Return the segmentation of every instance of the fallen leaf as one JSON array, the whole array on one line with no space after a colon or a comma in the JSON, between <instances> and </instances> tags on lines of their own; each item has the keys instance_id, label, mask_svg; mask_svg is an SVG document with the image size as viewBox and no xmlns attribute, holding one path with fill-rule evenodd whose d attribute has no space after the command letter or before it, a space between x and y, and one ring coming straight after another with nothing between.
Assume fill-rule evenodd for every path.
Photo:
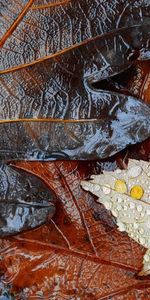
<instances>
[{"instance_id":1,"label":"fallen leaf","mask_svg":"<svg viewBox=\"0 0 150 300\"><path fill-rule=\"evenodd\" d=\"M5 70L10 68L40 60L52 54L83 42L95 37L117 29L130 27L143 24L148 24L150 3L145 0L134 1L129 3L128 0L119 0L121 1L112 0L109 6L107 1L103 2L98 2L95 0L77 0L55 1L51 0L47 1L35 1L31 0L27 2L23 1L26 5L22 10L20 15L18 14L14 16L15 21L9 29L3 36L0 44L1 46L1 69ZM18 6L17 11L20 11L20 0L18 0L14 7ZM3 24L7 22L2 10L2 18ZM9 12L11 5L6 2L5 6Z\"/></svg>"},{"instance_id":2,"label":"fallen leaf","mask_svg":"<svg viewBox=\"0 0 150 300\"><path fill-rule=\"evenodd\" d=\"M9 235L13 235L22 231L32 229L39 226L44 223L48 220L54 215L55 209L55 197L39 179L24 172L16 171L8 166L1 164L0 167L0 238Z\"/></svg>"},{"instance_id":3,"label":"fallen leaf","mask_svg":"<svg viewBox=\"0 0 150 300\"><path fill-rule=\"evenodd\" d=\"M129 10L134 12L127 27L122 13L115 27L112 21L112 27L108 25L104 31L101 27L100 33L96 25L97 31L92 33L90 37L86 36L81 37L80 41L76 40L66 47L64 42L63 47L53 51L51 55L47 53L31 59L30 50L36 55L37 51L32 44L33 36L31 42L27 16L39 14L40 20L37 26L33 26L31 33L37 34L36 28L45 25L41 12L46 11L47 22L51 22L48 14L52 11L52 17L53 22L59 11L61 22L66 8L71 16L71 24L75 18L71 2L49 2L51 7L44 7L32 7L33 1L29 1L8 32L4 35L1 45L2 70L0 75L1 91L0 130L1 140L0 151L2 159L21 159L40 160L63 159L92 159L103 158L114 155L128 145L140 142L149 137L150 133L149 106L130 96L102 89L95 89L91 84L114 76L127 69L138 60L148 59L150 30L148 10L149 5L141 3L139 15L139 5L132 4L128 7L126 2L121 5L122 12L128 14ZM21 40L29 38L21 56L25 56L25 60L22 65L20 56L12 57L6 45L16 41L16 33L21 34L20 26L25 26L23 30L26 33L22 35ZM114 2L114 13L110 17L118 19L118 3ZM17 37L18 46L21 52L23 45ZM90 16L89 6L85 2L84 7ZM83 4L77 2L75 9L80 5L80 9ZM8 67L9 61L16 65ZM14 46L11 53L17 53ZM106 16L110 8L106 7ZM82 19L82 13L77 17ZM30 57L29 61L26 54Z\"/></svg>"},{"instance_id":4,"label":"fallen leaf","mask_svg":"<svg viewBox=\"0 0 150 300\"><path fill-rule=\"evenodd\" d=\"M75 162L37 163L19 162L14 165L37 175L58 195L58 210L50 223L36 230L1 241L1 251L3 271L2 282L12 284L11 292L15 295L15 299L35 299L40 296L43 297L51 297L51 299L69 299L75 297L82 299L106 299L109 297L116 299L138 299L149 293L150 283L148 279L142 280L135 276L142 267L142 258L145 250L125 234L118 231L110 214L88 193L83 191L80 186L80 181L87 178L87 163ZM88 167L88 174L93 174L93 168Z\"/></svg>"},{"instance_id":5,"label":"fallen leaf","mask_svg":"<svg viewBox=\"0 0 150 300\"><path fill-rule=\"evenodd\" d=\"M121 83L128 93L133 96L140 99L144 99L144 101L150 103L150 62L148 61L142 61L137 64L131 70L131 67L129 71L127 74L123 74L122 77Z\"/></svg>"},{"instance_id":6,"label":"fallen leaf","mask_svg":"<svg viewBox=\"0 0 150 300\"><path fill-rule=\"evenodd\" d=\"M24 11L28 9L29 5L27 0L18 0L17 2L13 0L11 1L6 1L1 2L1 8L0 6L1 12L1 21L0 34L0 38L2 38L1 42L5 40L9 35L11 32L11 28L13 28L14 24L17 20L18 18L18 22L20 16Z\"/></svg>"},{"instance_id":7,"label":"fallen leaf","mask_svg":"<svg viewBox=\"0 0 150 300\"><path fill-rule=\"evenodd\" d=\"M95 119L65 120L53 119L47 122L43 120L42 122L35 121L0 123L0 134L1 138L0 143L0 150L1 158L9 160L14 159L39 160L51 160L62 159L66 160L71 159L81 159L79 160L105 158L111 156L125 148L127 145L139 143L149 137L150 133L150 108L143 103L130 98L126 101L118 96L117 102L116 104L116 99L112 99L106 106L108 116ZM99 108L99 104L97 100L96 106ZM97 108L97 115L99 112Z\"/></svg>"},{"instance_id":8,"label":"fallen leaf","mask_svg":"<svg viewBox=\"0 0 150 300\"><path fill-rule=\"evenodd\" d=\"M149 231L150 225L149 217L150 213L150 202L149 204L150 194L149 186L150 178L150 163L142 161L129 160L128 169L120 171L119 169L114 172L105 172L101 175L92 175L91 180L87 181L82 181L82 187L86 190L91 192L95 195L99 197L98 201L104 205L106 209L110 210L112 214L116 219L118 228L121 231L127 232L129 236L142 245L148 249L144 257L143 262L143 269L140 273L140 275L150 275L150 235Z\"/></svg>"},{"instance_id":9,"label":"fallen leaf","mask_svg":"<svg viewBox=\"0 0 150 300\"><path fill-rule=\"evenodd\" d=\"M120 78L125 71L133 69L139 60L149 59L149 4L147 0L142 1L113 0L108 5L108 1L76 0L67 1L47 0L23 1L17 0L9 23L5 28L1 43L1 76L1 104L0 117L1 139L6 142L2 146L1 158L8 160L26 155L33 156L37 159L59 159L63 157L62 153L55 150L50 157L48 152L43 158L43 153L39 150L41 146L35 143L39 128L44 127L41 132L45 134L46 126L39 123L22 123L17 121L30 121L37 118L59 118L69 120L68 124L73 123L72 119L79 120L92 118L101 120L108 115L107 105L123 102L123 107L133 99L133 108L139 106L140 110L145 112L139 124L135 123L134 141L139 135L141 141L149 136L149 107L130 97L136 93L119 88L114 94L113 89L107 90L104 81L119 74ZM127 234L118 232L114 220L104 207L95 201L94 197L80 188L80 181L87 178L101 167L108 169L116 169L116 162L111 157L112 165L108 161L98 162L83 162L31 163L27 162L13 163L15 167L21 168L39 177L57 195L56 214L45 225L17 236L1 240L0 289L7 288L1 297L8 295L12 298L19 300L25 299L50 298L56 300L80 298L84 300L113 298L118 300L131 299L147 299L150 291L150 283L148 278L143 279L136 277L142 266L142 260L145 249L127 236ZM2 12L2 23L6 24L7 16L13 9L13 1L4 1L7 12ZM148 155L146 146L138 145L142 155L147 159ZM103 52L97 52L95 40L99 41ZM93 85L100 81L102 85L98 92ZM24 131L28 142L21 143ZM38 152L28 152L35 145ZM40 136L40 142L44 143L45 136ZM21 153L15 153L19 146ZM14 136L13 128L18 130ZM117 157L121 162L121 153ZM142 136L143 130L142 125L146 134ZM58 121L62 124L66 123L62 120ZM13 154L11 146L15 148ZM30 127L34 129L32 134Z\"/></svg>"}]
</instances>

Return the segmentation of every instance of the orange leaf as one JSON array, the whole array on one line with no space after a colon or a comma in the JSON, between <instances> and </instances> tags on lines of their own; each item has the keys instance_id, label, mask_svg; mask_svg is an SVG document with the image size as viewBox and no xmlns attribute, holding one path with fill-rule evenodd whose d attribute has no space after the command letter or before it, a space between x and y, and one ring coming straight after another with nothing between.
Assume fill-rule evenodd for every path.
<instances>
[{"instance_id":1,"label":"orange leaf","mask_svg":"<svg viewBox=\"0 0 150 300\"><path fill-rule=\"evenodd\" d=\"M57 194L58 200L58 210L51 223L44 226L31 232L21 234L16 237L10 238L1 242L1 255L3 255L3 270L5 270L4 281L13 283L12 291L16 293L16 299L22 299L25 297L36 299L37 295L49 296L53 299L69 299L75 295L81 299L107 299L108 296L117 297L113 299L138 299L138 295L146 293L146 287L150 287L150 282L146 279L142 281L135 276L141 268L143 255L145 250L123 233L118 232L111 216L106 211L102 205L96 203L95 198L88 193L83 191L80 186L80 180L87 178L87 171L84 163L74 162L40 163L35 163L21 162L14 165L37 175ZM89 167L90 173L94 171Z\"/></svg>"}]
</instances>

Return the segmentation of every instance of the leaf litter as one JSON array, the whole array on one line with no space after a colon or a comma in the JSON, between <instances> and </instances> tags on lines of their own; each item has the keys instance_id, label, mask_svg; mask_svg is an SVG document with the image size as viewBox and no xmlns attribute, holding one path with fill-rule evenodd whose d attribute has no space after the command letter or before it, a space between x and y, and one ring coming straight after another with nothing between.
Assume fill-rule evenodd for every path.
<instances>
[{"instance_id":1,"label":"leaf litter","mask_svg":"<svg viewBox=\"0 0 150 300\"><path fill-rule=\"evenodd\" d=\"M60 142L54 139L52 152L46 151L49 146L47 139L51 138L52 129L59 128L59 121L62 127L64 117L69 122L90 118L100 118L104 116L100 108L104 104L107 116L110 109L106 104L123 99L125 105L134 95L133 108L139 103L143 109L143 103L136 99L145 99L148 103L149 95L149 74L148 61L141 61L149 59L149 3L145 0L134 1L129 5L128 0L112 1L109 6L107 1L102 2L81 0L63 1L52 0L32 1L19 1L6 1L2 6L1 51L1 112L1 159L6 161L18 158L42 160L49 160L68 159L67 155L63 153ZM43 180L57 198L55 215L51 218L44 218L46 224L38 228L13 237L1 239L1 280L0 289L7 288L1 297L20 299L35 299L39 298L64 299L107 299L111 297L116 300L133 299L147 299L150 292L150 285L149 280L145 278L141 280L137 275L142 268L142 260L145 253L145 248L124 233L118 231L114 217L101 204L96 202L95 197L81 189L79 181L88 179L93 173L97 174L103 169L115 170L118 160L124 167L125 163L119 153L115 158L105 162L59 162L51 163L13 162L12 165L39 177L42 181L36 181L34 177L30 177L31 183L44 187ZM149 106L144 105L146 111L144 123L142 117L139 124L128 122L129 128L134 127L134 134L122 148L117 148L116 152L122 149L132 142L142 141L149 136ZM136 145L132 154L134 158L149 160L149 142L147 141L141 145ZM50 129L47 138L43 122L44 118L60 118L57 126L48 125ZM141 201L144 191L143 187L138 184L131 189L131 195L140 198L133 201ZM104 44L103 51L93 52L94 37L104 35L99 43ZM126 184L124 179L118 179L115 188L126 192ZM109 148L109 151L100 151L99 154L112 155L115 151ZM20 194L21 186L16 183L16 193L25 199L25 195ZM81 49L83 60L75 53L74 48ZM38 124L25 126L24 122L30 122L39 119ZM9 181L16 176L16 171L8 169L11 175ZM31 189L31 195L37 203L35 190ZM73 152L73 158L84 158L78 152L76 157ZM28 140L21 146L20 137ZM126 71L130 74L127 81L124 80ZM124 123L124 138L128 132ZM71 132L70 138L79 141ZM80 71L83 62L82 70L85 76L81 76ZM147 262L144 272L148 273ZM88 56L88 60L84 55L84 49ZM140 129L144 126L145 135ZM68 141L65 137L65 143L69 145ZM55 73L53 77L50 76L51 72ZM119 137L118 143L119 147L121 141ZM85 153L85 160L89 156ZM110 50L113 55L109 57ZM125 224L121 223L120 229ZM7 191L5 185L3 191ZM88 135L89 141L92 136Z\"/></svg>"}]
</instances>

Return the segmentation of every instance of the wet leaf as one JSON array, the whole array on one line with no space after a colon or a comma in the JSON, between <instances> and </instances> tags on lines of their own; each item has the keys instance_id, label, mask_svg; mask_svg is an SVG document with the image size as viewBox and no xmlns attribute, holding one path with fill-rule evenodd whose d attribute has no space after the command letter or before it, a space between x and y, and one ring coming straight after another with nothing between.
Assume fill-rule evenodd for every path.
<instances>
[{"instance_id":1,"label":"wet leaf","mask_svg":"<svg viewBox=\"0 0 150 300\"><path fill-rule=\"evenodd\" d=\"M150 133L150 108L143 103L130 98L125 102L120 95L120 100L118 97L118 103L111 101L107 103L108 111L108 117L103 117L95 120L93 119L72 121L56 120L37 122L13 122L0 124L0 133L1 137L0 146L0 154L2 159L19 159L36 160L77 159L96 159L109 157L120 151L130 144L134 144L142 141L149 137Z\"/></svg>"},{"instance_id":2,"label":"wet leaf","mask_svg":"<svg viewBox=\"0 0 150 300\"><path fill-rule=\"evenodd\" d=\"M146 0L133 1L121 0L117 1L77 0L41 0L16 2L5 0L5 9L1 15L3 24L6 24L8 13L12 12L11 18L2 33L0 60L0 138L0 158L7 160L25 158L43 160L77 158L93 158L111 155L130 144L146 139L149 135L149 107L137 99L145 99L145 93L140 94L139 75L122 87L118 78L124 78L126 73L138 68L142 61L149 59L149 38L150 30L149 13L150 3ZM146 250L126 235L118 231L114 220L109 212L90 194L81 189L80 180L86 180L92 174L97 174L101 169L114 170L118 162L124 166L129 149L117 154L117 162L111 158L111 163L106 160L102 162L57 162L45 163L13 162L14 166L38 176L57 196L56 211L53 217L41 227L0 241L1 254L0 273L1 278L0 289L6 288L3 295L19 300L26 299L48 298L56 300L79 298L84 300L113 298L117 300L134 299L147 299L150 291L150 283L148 278L141 279L137 275L142 267L142 260ZM132 155L149 159L149 140L147 142L134 148ZM111 148L100 143L99 138L104 140L108 134ZM92 142L92 138L97 129L98 135L98 144ZM142 78L143 86L148 85L148 78ZM37 188L43 184L34 178ZM92 148L85 148L86 138ZM16 171L10 170L11 175L16 177ZM11 194L15 193L15 188L11 190ZM26 201L26 192L22 197ZM21 188L17 181L17 187ZM33 189L31 194L35 196ZM16 199L20 193L16 193ZM16 12L12 11L14 6Z\"/></svg>"},{"instance_id":3,"label":"wet leaf","mask_svg":"<svg viewBox=\"0 0 150 300\"><path fill-rule=\"evenodd\" d=\"M150 32L150 25L140 25L126 29L123 28L116 32L110 33L106 36L96 37L82 45L77 45L69 49L59 52L44 60L28 67L24 65L20 69L14 70L5 74L5 69L1 74L0 78L1 98L1 107L0 116L1 120L7 120L29 118L61 118L72 119L89 118L92 113L91 110L95 102L99 102L102 107L102 113L109 100L117 99L120 95L120 91L116 94L102 87L98 91L91 87L93 83L113 76L125 70L140 56L140 50L143 51L147 46L149 50L148 39ZM129 98L124 95L125 101ZM138 45L133 45L135 40Z\"/></svg>"},{"instance_id":4,"label":"wet leaf","mask_svg":"<svg viewBox=\"0 0 150 300\"><path fill-rule=\"evenodd\" d=\"M0 148L2 158L13 159L48 160L55 159L89 159L104 158L113 155L124 148L129 144L135 144L149 137L150 132L150 122L149 118L150 108L149 106L132 97L109 91L97 90L91 86L92 82L109 77L125 69L130 62L129 57L129 45L122 38L126 39L127 31L130 36L139 34L139 41L141 44L141 34L145 34L146 27L141 25L136 32L134 27L126 30L122 29L119 33L111 34L104 38L98 38L74 49L58 54L50 60L7 74L1 75L3 111L1 109L1 120L0 129L2 138ZM122 47L123 52L118 51L115 46L116 38ZM21 88L19 81L16 76L21 76ZM34 118L35 123L29 118ZM15 85L16 79L19 84ZM37 83L41 81L37 88ZM8 87L6 82L10 83Z\"/></svg>"},{"instance_id":5,"label":"wet leaf","mask_svg":"<svg viewBox=\"0 0 150 300\"><path fill-rule=\"evenodd\" d=\"M149 219L150 211L150 202L149 204L150 194L149 186L150 180L150 163L142 161L129 160L128 170L117 170L114 172L105 172L101 175L95 175L91 176L91 180L87 181L82 181L82 187L86 190L91 192L95 195L99 197L98 201L104 205L106 209L110 210L115 218L116 216L117 225L119 230L127 232L129 236L142 245L148 249L144 257L143 264L143 269L140 273L140 275L146 275L150 274L150 232L150 223Z\"/></svg>"},{"instance_id":6,"label":"wet leaf","mask_svg":"<svg viewBox=\"0 0 150 300\"><path fill-rule=\"evenodd\" d=\"M41 225L50 219L53 215L55 211L55 198L51 192L47 188L39 179L24 172L20 173L5 165L1 164L0 167L0 235L1 237L18 233L25 230L29 230Z\"/></svg>"},{"instance_id":7,"label":"wet leaf","mask_svg":"<svg viewBox=\"0 0 150 300\"><path fill-rule=\"evenodd\" d=\"M105 80L126 70L137 61L149 58L149 48L150 26L147 3L141 4L139 14L139 4L132 4L128 7L124 1L121 6L122 12L133 10L133 14L127 28L123 15L118 21L118 3L114 1L114 13L110 17L116 21L102 29L96 28L90 36L81 36L80 41L76 40L66 46L65 42L58 49L53 50L52 54L47 53L31 59L25 59L22 65L20 60L14 58L5 53L5 48L12 38L15 44L14 36L24 24L24 30L29 40L27 44L31 44L29 26L26 32L27 16L22 19L16 21L16 27L11 30L10 37L4 35L5 41L2 46L2 69L0 78L1 86L1 105L0 116L1 120L0 129L3 140L0 146L1 157L8 159L12 158L37 160L65 158L63 159L93 159L111 156L128 145L140 142L150 136L149 106L123 93L109 91L105 88L96 89L91 85L96 82ZM54 21L60 11L60 23L66 8L71 16L71 25L74 19L74 13L72 9L73 2L49 2L50 7L32 8L32 1L28 1L29 9L27 14L40 16L39 24L45 24L45 18L41 18L41 12L46 11L47 22L51 22L48 16L52 9L52 20ZM90 18L90 4L85 2L84 7L88 12ZM42 123L28 123L24 125L23 121L33 121L32 119L40 121ZM54 123L53 118L58 119L67 119L66 123L60 120ZM15 66L8 67L10 58L10 62L15 62ZM23 44L19 42L18 46L21 52ZM27 46L25 53L30 55L30 51ZM32 30L37 34L34 23ZM75 12L78 7L78 1L75 5ZM34 54L38 53L32 45ZM8 121L17 121L13 125ZM80 3L80 11L82 11L82 3ZM77 17L82 19L82 13ZM6 64L3 66L3 57ZM74 124L71 119L77 120ZM41 121L47 121L47 124ZM65 27L62 31L64 34Z\"/></svg>"},{"instance_id":8,"label":"wet leaf","mask_svg":"<svg viewBox=\"0 0 150 300\"><path fill-rule=\"evenodd\" d=\"M142 266L142 258L145 250L124 233L120 233L117 229L115 223L110 214L106 211L104 207L95 201L95 199L91 194L84 192L80 185L81 179L86 179L94 170L90 163L73 162L37 163L20 162L15 164L15 166L36 174L45 181L49 188L56 192L58 196L58 208L55 215L48 226L48 224L31 232L25 233L14 238L1 241L1 251L3 271L2 281L12 283L12 287L11 292L15 294L16 299L35 299L39 296L54 299L69 299L76 296L81 299L104 299L110 297L117 299L138 299L149 294L150 282L146 278L142 280L136 276Z\"/></svg>"},{"instance_id":9,"label":"wet leaf","mask_svg":"<svg viewBox=\"0 0 150 300\"><path fill-rule=\"evenodd\" d=\"M122 28L127 28L134 25L142 25L149 22L149 10L150 6L149 1L145 0L134 1L122 0L117 1L113 0L108 5L108 1L103 2L94 0L63 0L36 1L30 0L26 7L18 17L16 15L16 21L9 30L8 34L5 33L1 41L1 54L2 60L1 69L6 69L23 64L32 62L52 54L69 47L80 43L96 36ZM9 10L8 0L6 0L6 4ZM18 7L17 11L18 11L20 2L17 1ZM3 16L4 22L6 23L5 18Z\"/></svg>"},{"instance_id":10,"label":"wet leaf","mask_svg":"<svg viewBox=\"0 0 150 300\"><path fill-rule=\"evenodd\" d=\"M141 99L143 99L150 104L150 61L142 61L135 65L132 69L128 69L128 72L124 73L119 83L120 83L119 87L122 88L124 88L126 92L127 94L127 92L131 95Z\"/></svg>"}]
</instances>

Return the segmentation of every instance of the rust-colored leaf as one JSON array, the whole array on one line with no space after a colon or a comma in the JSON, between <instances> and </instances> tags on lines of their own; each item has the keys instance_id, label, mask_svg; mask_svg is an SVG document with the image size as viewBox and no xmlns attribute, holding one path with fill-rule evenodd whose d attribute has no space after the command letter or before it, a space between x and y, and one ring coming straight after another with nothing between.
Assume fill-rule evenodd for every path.
<instances>
[{"instance_id":1,"label":"rust-colored leaf","mask_svg":"<svg viewBox=\"0 0 150 300\"><path fill-rule=\"evenodd\" d=\"M150 283L148 279L142 280L136 276L142 265L142 257L146 250L132 240L124 233L118 232L115 224L110 214L108 214L102 205L96 203L95 198L88 193L83 191L80 186L80 180L87 177L87 165L77 162L35 163L22 162L15 164L15 166L26 170L39 176L58 196L58 209L55 216L50 223L42 227L31 232L25 233L14 238L1 241L1 254L3 258L2 264L4 274L1 280L6 283L12 282L12 292L16 294L15 299L35 299L39 295L53 299L68 299L75 296L81 299L107 299L107 297L114 297L114 299L138 299L148 293L148 288L150 288ZM90 175L93 171L93 167L89 165Z\"/></svg>"},{"instance_id":2,"label":"rust-colored leaf","mask_svg":"<svg viewBox=\"0 0 150 300\"><path fill-rule=\"evenodd\" d=\"M2 8L1 18L2 22L0 47L0 159L10 160L19 158L45 160L76 158L96 158L111 155L132 143L141 141L150 136L149 106L137 99L149 100L149 90L150 4L148 0L137 0L133 1L123 0L102 1L98 0L43 0L13 1L5 0L0 3ZM150 139L144 143L129 147L109 160L85 162L70 161L60 162L12 162L8 168L13 177L19 168L32 174L24 178L24 182L31 179L36 181L36 188L44 185L32 175L38 176L46 185L57 197L55 214L52 219L44 218L45 225L28 232L0 240L0 293L2 298L21 300L44 298L54 300L72 299L89 300L107 299L120 300L147 300L150 293L150 281L148 277L141 279L138 274L142 267L142 259L146 249L139 245L125 234L117 231L117 227L111 214L90 194L81 189L80 182L89 178L92 173L98 174L102 170L114 170L118 164L125 168L128 157L150 160ZM18 202L19 192L11 186L10 192ZM98 134L98 142L91 140L97 128ZM74 151L74 145L80 152L72 152L72 156L64 151ZM86 137L93 148L86 148ZM26 197L26 190L22 197Z\"/></svg>"}]
</instances>

